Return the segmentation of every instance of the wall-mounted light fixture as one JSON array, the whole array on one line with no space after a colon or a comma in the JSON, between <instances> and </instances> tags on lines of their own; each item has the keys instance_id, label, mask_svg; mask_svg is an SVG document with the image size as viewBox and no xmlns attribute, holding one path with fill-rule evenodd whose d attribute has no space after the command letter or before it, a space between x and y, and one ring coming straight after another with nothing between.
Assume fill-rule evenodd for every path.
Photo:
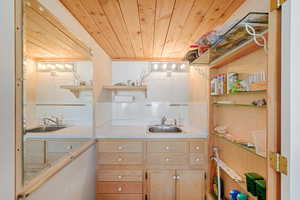
<instances>
[{"instance_id":1,"label":"wall-mounted light fixture","mask_svg":"<svg viewBox=\"0 0 300 200\"><path fill-rule=\"evenodd\" d=\"M76 70L75 64L71 63L63 63L45 62L38 62L37 65L37 71L40 72L75 72Z\"/></svg>"},{"instance_id":2,"label":"wall-mounted light fixture","mask_svg":"<svg viewBox=\"0 0 300 200\"><path fill-rule=\"evenodd\" d=\"M189 71L189 67L187 63L185 62L152 62L150 66L150 71L153 72L187 72Z\"/></svg>"}]
</instances>

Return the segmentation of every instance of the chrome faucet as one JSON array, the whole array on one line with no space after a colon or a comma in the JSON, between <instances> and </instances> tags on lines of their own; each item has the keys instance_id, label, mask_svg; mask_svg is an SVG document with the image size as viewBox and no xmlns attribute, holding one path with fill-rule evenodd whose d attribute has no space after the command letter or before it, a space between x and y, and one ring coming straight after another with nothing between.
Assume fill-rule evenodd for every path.
<instances>
[{"instance_id":1,"label":"chrome faucet","mask_svg":"<svg viewBox=\"0 0 300 200\"><path fill-rule=\"evenodd\" d=\"M51 116L53 117L46 117L42 118L42 126L45 127L52 125L49 123L51 123L58 127L62 125L62 121L63 120L59 119L59 117Z\"/></svg>"},{"instance_id":2,"label":"chrome faucet","mask_svg":"<svg viewBox=\"0 0 300 200\"><path fill-rule=\"evenodd\" d=\"M161 120L161 125L165 125L167 120L166 116L163 116Z\"/></svg>"}]
</instances>

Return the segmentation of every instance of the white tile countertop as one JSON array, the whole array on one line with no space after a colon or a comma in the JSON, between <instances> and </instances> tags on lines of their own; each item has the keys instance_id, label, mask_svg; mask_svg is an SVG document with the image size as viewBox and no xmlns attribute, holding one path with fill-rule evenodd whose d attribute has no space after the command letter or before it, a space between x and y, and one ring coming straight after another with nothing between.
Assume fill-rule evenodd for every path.
<instances>
[{"instance_id":1,"label":"white tile countertop","mask_svg":"<svg viewBox=\"0 0 300 200\"><path fill-rule=\"evenodd\" d=\"M107 124L106 125L96 128L96 138L207 138L208 134L206 131L199 131L198 129L191 127L179 127L184 131L181 133L148 133L147 130L148 126L114 126ZM91 138L93 135L92 126L71 126L57 131L36 133L27 133L24 137L24 139L36 139L34 138L51 139L82 138L82 139L87 138Z\"/></svg>"},{"instance_id":2,"label":"white tile countertop","mask_svg":"<svg viewBox=\"0 0 300 200\"><path fill-rule=\"evenodd\" d=\"M107 124L106 125L96 128L96 137L99 138L207 138L208 135L207 131L200 131L195 128L186 126L184 127L179 127L184 131L181 133L147 133L148 126L114 126Z\"/></svg>"}]
</instances>

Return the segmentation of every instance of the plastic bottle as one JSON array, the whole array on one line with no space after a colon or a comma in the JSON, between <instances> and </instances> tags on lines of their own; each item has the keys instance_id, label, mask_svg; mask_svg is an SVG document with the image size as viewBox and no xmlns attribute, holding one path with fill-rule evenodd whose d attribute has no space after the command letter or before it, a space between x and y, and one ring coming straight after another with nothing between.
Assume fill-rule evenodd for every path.
<instances>
[{"instance_id":1,"label":"plastic bottle","mask_svg":"<svg viewBox=\"0 0 300 200\"><path fill-rule=\"evenodd\" d=\"M229 199L232 200L238 200L237 197L240 192L236 190L231 190L233 191L230 191L231 198Z\"/></svg>"}]
</instances>

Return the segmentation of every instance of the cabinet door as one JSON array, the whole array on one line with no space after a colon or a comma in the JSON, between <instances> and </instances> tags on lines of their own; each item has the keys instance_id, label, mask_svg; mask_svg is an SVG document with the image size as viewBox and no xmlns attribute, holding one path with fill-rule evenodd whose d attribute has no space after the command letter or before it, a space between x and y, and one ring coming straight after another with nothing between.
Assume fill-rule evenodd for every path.
<instances>
[{"instance_id":1,"label":"cabinet door","mask_svg":"<svg viewBox=\"0 0 300 200\"><path fill-rule=\"evenodd\" d=\"M205 192L205 184L204 171L188 170L178 170L176 173L177 177L176 184L176 200L204 200Z\"/></svg>"},{"instance_id":2,"label":"cabinet door","mask_svg":"<svg viewBox=\"0 0 300 200\"><path fill-rule=\"evenodd\" d=\"M175 170L151 170L147 172L148 174L148 183L147 181L148 189L148 199L151 200L175 200Z\"/></svg>"}]
</instances>

